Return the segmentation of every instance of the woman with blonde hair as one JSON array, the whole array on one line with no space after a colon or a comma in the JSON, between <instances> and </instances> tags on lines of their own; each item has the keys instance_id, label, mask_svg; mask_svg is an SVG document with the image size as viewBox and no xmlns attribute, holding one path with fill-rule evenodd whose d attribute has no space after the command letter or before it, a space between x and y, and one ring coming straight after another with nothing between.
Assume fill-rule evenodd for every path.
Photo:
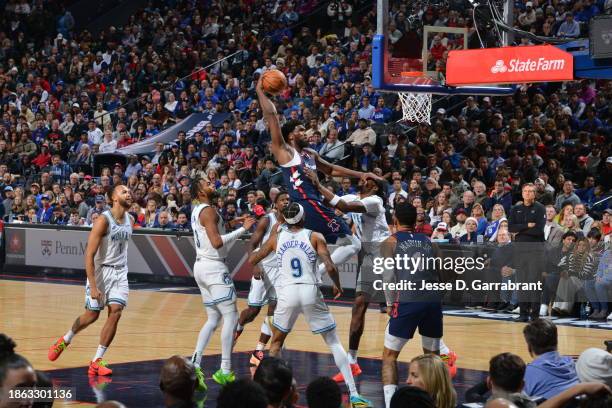
<instances>
[{"instance_id":1,"label":"woman with blonde hair","mask_svg":"<svg viewBox=\"0 0 612 408\"><path fill-rule=\"evenodd\" d=\"M407 384L424 390L434 399L436 408L454 408L457 403L457 396L452 384L448 368L441 358L437 355L433 354L425 354L416 357L411 360L409 368L409 375L407 380Z\"/></svg>"},{"instance_id":2,"label":"woman with blonde hair","mask_svg":"<svg viewBox=\"0 0 612 408\"><path fill-rule=\"evenodd\" d=\"M500 204L495 204L492 209L491 216L492 220L487 226L484 235L485 240L492 242L497 242L497 235L499 231L502 220L507 220L504 207Z\"/></svg>"},{"instance_id":3,"label":"woman with blonde hair","mask_svg":"<svg viewBox=\"0 0 612 408\"><path fill-rule=\"evenodd\" d=\"M565 217L562 224L561 223L561 228L566 232L571 231L575 233L578 239L584 238L584 234L580 226L577 216L573 214Z\"/></svg>"},{"instance_id":4,"label":"woman with blonde hair","mask_svg":"<svg viewBox=\"0 0 612 408\"><path fill-rule=\"evenodd\" d=\"M559 225L562 226L565 218L573 214L573 205L570 203L566 203L562 208L560 212L553 218L553 222L555 222Z\"/></svg>"}]
</instances>

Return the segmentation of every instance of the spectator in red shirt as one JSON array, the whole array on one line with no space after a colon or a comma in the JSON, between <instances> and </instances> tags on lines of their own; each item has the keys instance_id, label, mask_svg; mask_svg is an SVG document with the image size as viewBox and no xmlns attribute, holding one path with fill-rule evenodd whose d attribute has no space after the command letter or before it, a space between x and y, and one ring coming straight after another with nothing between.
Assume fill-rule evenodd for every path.
<instances>
[{"instance_id":1,"label":"spectator in red shirt","mask_svg":"<svg viewBox=\"0 0 612 408\"><path fill-rule=\"evenodd\" d=\"M46 144L42 144L41 148L41 152L32 160L32 163L41 168L48 166L51 160L51 155L50 153L48 144L44 143Z\"/></svg>"},{"instance_id":2,"label":"spectator in red shirt","mask_svg":"<svg viewBox=\"0 0 612 408\"><path fill-rule=\"evenodd\" d=\"M440 37L436 35L434 38L432 46L430 50L432 56L435 61L441 60L443 57L444 53L447 49L446 48L442 43Z\"/></svg>"},{"instance_id":3,"label":"spectator in red shirt","mask_svg":"<svg viewBox=\"0 0 612 408\"><path fill-rule=\"evenodd\" d=\"M430 224L426 222L425 211L422 207L417 207L417 216L415 228L415 232L422 233L426 234L427 236L431 236L433 232L433 228Z\"/></svg>"}]
</instances>

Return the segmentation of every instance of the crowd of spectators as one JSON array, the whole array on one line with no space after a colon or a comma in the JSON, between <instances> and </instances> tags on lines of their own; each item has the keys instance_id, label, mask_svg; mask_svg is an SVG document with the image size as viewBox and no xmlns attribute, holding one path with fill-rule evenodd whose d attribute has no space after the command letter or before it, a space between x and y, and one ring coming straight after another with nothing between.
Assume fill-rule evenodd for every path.
<instances>
[{"instance_id":1,"label":"crowd of spectators","mask_svg":"<svg viewBox=\"0 0 612 408\"><path fill-rule=\"evenodd\" d=\"M551 320L538 319L526 325L523 331L526 349L533 360L528 364L518 355L506 352L495 355L490 360L487 380L471 386L462 398L463 402L483 407L557 408L579 406L586 408L610 406L612 399L612 355L609 351L595 347L584 350L577 359L559 353L557 328ZM329 377L317 377L304 388L295 380L292 367L285 360L267 356L261 362L251 378L241 378L224 386L217 395L216 406L220 408L289 408L297 406L301 393L308 408L336 408L346 406L340 386ZM422 354L411 359L405 386L398 388L391 400L390 408L454 408L458 406L458 397L447 367L439 356L432 354ZM197 379L193 362L176 354L165 361L160 373L159 386L163 396L163 404L167 407L197 407L206 399L206 394L196 392ZM46 386L51 383L45 374L34 370L29 361L14 351L16 344L4 334L0 334L0 407L9 400L9 390L16 386ZM96 406L103 408L125 408L118 401L106 401ZM50 407L52 403L37 405L33 406Z\"/></svg>"}]
</instances>

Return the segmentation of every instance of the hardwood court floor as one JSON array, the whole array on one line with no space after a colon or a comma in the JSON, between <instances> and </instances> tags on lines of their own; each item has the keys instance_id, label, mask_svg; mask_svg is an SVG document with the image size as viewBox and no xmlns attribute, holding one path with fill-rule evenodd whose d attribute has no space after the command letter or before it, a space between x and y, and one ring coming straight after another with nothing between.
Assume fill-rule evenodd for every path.
<instances>
[{"instance_id":1,"label":"hardwood court floor","mask_svg":"<svg viewBox=\"0 0 612 408\"><path fill-rule=\"evenodd\" d=\"M105 316L76 337L71 345L55 363L47 360L48 346L66 332L76 316L82 312L84 303L84 287L79 285L0 280L0 331L12 337L18 345L17 352L27 357L37 370L51 370L86 366L96 350L100 330L105 320ZM115 340L105 355L110 364L124 363L163 359L175 354L188 355L192 353L198 332L206 318L199 295L142 290L132 290L130 295L128 308L124 311ZM514 352L530 362L522 334L523 324L512 322L450 316L445 316L444 341L459 355L458 368L487 371L489 358L502 351ZM612 338L611 331L591 328L558 326L560 353L575 355L589 347L601 347L604 340ZM387 318L376 310L368 310L365 332L360 347L360 357L380 358ZM287 353L296 350L329 354L321 337L312 335L301 316L286 343ZM256 345L262 315L248 326L238 342L235 351L248 352ZM338 331L344 346L348 349L348 333L350 318L350 307L331 306L338 325ZM416 338L406 346L400 357L400 361L408 361L414 356L420 354L420 340ZM220 354L220 344L217 331L206 354ZM59 404L54 406L90 406L93 404ZM245 299L239 299L239 309L246 306ZM331 373L322 371L321 376L336 373L334 368Z\"/></svg>"}]
</instances>

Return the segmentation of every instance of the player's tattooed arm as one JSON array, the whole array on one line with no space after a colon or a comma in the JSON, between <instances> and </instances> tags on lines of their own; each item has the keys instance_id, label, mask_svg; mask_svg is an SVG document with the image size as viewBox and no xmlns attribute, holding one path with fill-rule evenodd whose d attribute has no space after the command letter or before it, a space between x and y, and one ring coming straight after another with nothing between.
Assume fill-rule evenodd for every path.
<instances>
[{"instance_id":1,"label":"player's tattooed arm","mask_svg":"<svg viewBox=\"0 0 612 408\"><path fill-rule=\"evenodd\" d=\"M317 232L313 232L311 236L311 242L319 257L325 266L326 271L333 283L334 298L337 298L341 296L343 292L339 277L339 274L336 266L332 261L326 241L323 235Z\"/></svg>"},{"instance_id":2,"label":"player's tattooed arm","mask_svg":"<svg viewBox=\"0 0 612 408\"><path fill-rule=\"evenodd\" d=\"M335 196L335 194L321 183L315 171L311 169L305 167L304 172L306 176L310 178L313 184L319 191L323 196L328 203L332 203ZM333 206L345 214L350 212L359 213L366 213L367 209L366 208L361 201L357 201L347 202L341 199Z\"/></svg>"},{"instance_id":3,"label":"player's tattooed arm","mask_svg":"<svg viewBox=\"0 0 612 408\"><path fill-rule=\"evenodd\" d=\"M311 149L303 149L308 151L309 154L312 154L315 158L317 169L324 173L333 177L342 177L357 178L365 180L367 179L371 179L379 181L384 181L384 179L371 172L367 173L353 170L334 164L328 162L324 159L315 151Z\"/></svg>"}]
</instances>

